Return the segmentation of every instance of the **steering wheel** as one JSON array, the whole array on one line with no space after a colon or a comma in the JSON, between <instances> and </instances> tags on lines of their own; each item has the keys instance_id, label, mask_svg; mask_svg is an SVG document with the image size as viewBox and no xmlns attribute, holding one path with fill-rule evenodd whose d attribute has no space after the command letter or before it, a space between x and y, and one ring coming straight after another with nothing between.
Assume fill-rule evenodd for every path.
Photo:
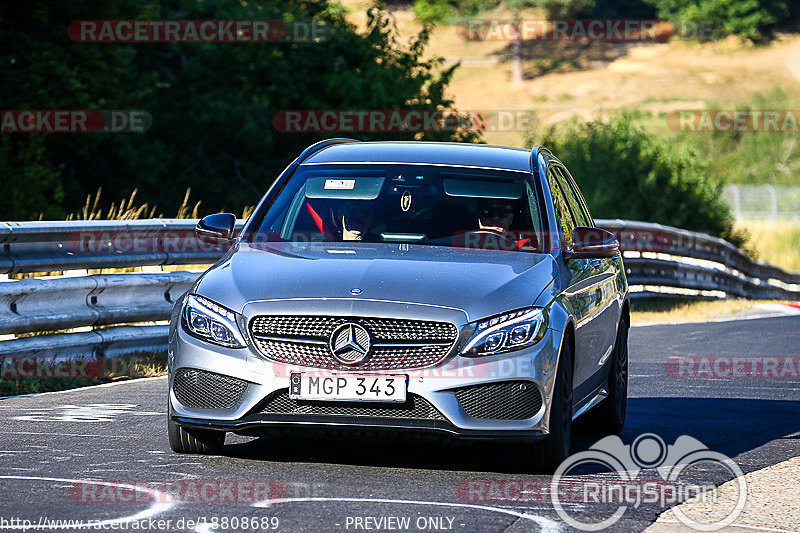
<instances>
[{"instance_id":1,"label":"steering wheel","mask_svg":"<svg viewBox=\"0 0 800 533\"><path fill-rule=\"evenodd\" d=\"M506 243L510 243L512 246L509 248L503 248L509 250L515 250L519 249L517 242L515 239L508 235L495 230L487 229L482 229L478 230L474 230L468 231L463 235L487 235L496 236L502 238Z\"/></svg>"}]
</instances>

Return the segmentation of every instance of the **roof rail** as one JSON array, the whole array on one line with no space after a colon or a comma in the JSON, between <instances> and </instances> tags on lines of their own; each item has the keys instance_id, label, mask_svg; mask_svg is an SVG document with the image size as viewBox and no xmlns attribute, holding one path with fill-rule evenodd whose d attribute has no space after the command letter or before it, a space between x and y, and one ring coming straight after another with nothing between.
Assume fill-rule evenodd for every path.
<instances>
[{"instance_id":1,"label":"roof rail","mask_svg":"<svg viewBox=\"0 0 800 533\"><path fill-rule=\"evenodd\" d=\"M554 157L552 153L549 149L542 145L534 145L531 150L531 171L535 174L538 169L538 157L541 152L544 152Z\"/></svg>"},{"instance_id":2,"label":"roof rail","mask_svg":"<svg viewBox=\"0 0 800 533\"><path fill-rule=\"evenodd\" d=\"M306 148L297 158L295 161L296 164L300 164L305 160L315 153L333 145L340 144L344 144L358 142L362 142L356 139L344 138L332 138L319 141Z\"/></svg>"}]
</instances>

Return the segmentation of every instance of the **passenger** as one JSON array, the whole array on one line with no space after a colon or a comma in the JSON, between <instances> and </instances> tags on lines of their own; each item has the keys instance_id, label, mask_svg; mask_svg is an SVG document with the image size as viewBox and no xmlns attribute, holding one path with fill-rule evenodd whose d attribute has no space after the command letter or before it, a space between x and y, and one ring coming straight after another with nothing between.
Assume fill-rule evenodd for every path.
<instances>
[{"instance_id":1,"label":"passenger","mask_svg":"<svg viewBox=\"0 0 800 533\"><path fill-rule=\"evenodd\" d=\"M374 242L378 240L377 235L372 232L375 222L374 210L368 202L363 205L353 204L348 204L339 210L339 217L342 226L342 241L361 241Z\"/></svg>"},{"instance_id":2,"label":"passenger","mask_svg":"<svg viewBox=\"0 0 800 533\"><path fill-rule=\"evenodd\" d=\"M478 221L478 225L481 230L493 231L497 233L504 234L509 231L514 217L514 211L513 207L509 201L501 199L490 199L478 207L477 215Z\"/></svg>"}]
</instances>

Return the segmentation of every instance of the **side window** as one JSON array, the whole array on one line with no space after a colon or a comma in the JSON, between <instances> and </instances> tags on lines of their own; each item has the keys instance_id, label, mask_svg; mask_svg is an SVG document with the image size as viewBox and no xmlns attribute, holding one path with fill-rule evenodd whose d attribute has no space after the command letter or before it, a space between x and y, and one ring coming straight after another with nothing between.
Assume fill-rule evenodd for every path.
<instances>
[{"instance_id":1,"label":"side window","mask_svg":"<svg viewBox=\"0 0 800 533\"><path fill-rule=\"evenodd\" d=\"M554 169L557 174L559 183L568 203L574 219L577 226L592 227L591 219L586 212L584 206L575 189L570 182L572 181L567 176L563 169L556 167Z\"/></svg>"},{"instance_id":2,"label":"side window","mask_svg":"<svg viewBox=\"0 0 800 533\"><path fill-rule=\"evenodd\" d=\"M558 183L558 178L555 172L555 167L548 167L548 182L551 192L555 209L555 213L566 248L571 248L572 244L572 234L575 224L570 213L567 202Z\"/></svg>"},{"instance_id":3,"label":"side window","mask_svg":"<svg viewBox=\"0 0 800 533\"><path fill-rule=\"evenodd\" d=\"M566 180L574 194L578 199L580 204L583 208L583 211L590 223L588 226L594 227L594 221L587 204L574 179L569 173L568 171L565 171Z\"/></svg>"}]
</instances>

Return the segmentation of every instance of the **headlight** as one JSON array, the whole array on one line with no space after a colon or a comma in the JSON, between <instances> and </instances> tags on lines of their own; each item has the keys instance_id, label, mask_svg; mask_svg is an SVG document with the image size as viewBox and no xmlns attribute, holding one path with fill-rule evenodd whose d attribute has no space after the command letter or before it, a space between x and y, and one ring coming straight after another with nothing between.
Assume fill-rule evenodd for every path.
<instances>
[{"instance_id":1,"label":"headlight","mask_svg":"<svg viewBox=\"0 0 800 533\"><path fill-rule=\"evenodd\" d=\"M243 348L245 344L236 321L236 313L199 295L190 295L186 301L182 315L183 326L189 333L208 342L232 348Z\"/></svg>"},{"instance_id":2,"label":"headlight","mask_svg":"<svg viewBox=\"0 0 800 533\"><path fill-rule=\"evenodd\" d=\"M516 350L531 346L543 338L548 325L547 311L543 308L527 308L500 315L478 322L473 336L460 354L467 356L478 356L502 353Z\"/></svg>"}]
</instances>

